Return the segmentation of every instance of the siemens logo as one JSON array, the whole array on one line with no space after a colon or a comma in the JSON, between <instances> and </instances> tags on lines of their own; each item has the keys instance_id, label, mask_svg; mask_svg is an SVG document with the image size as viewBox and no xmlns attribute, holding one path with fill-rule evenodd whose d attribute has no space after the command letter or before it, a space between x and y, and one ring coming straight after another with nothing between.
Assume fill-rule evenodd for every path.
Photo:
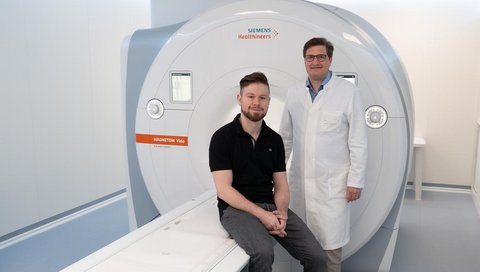
<instances>
[{"instance_id":1,"label":"siemens logo","mask_svg":"<svg viewBox=\"0 0 480 272\"><path fill-rule=\"evenodd\" d=\"M272 32L271 28L248 28L248 33L270 33Z\"/></svg>"},{"instance_id":2,"label":"siemens logo","mask_svg":"<svg viewBox=\"0 0 480 272\"><path fill-rule=\"evenodd\" d=\"M237 38L240 40L267 40L275 38L280 33L274 29L270 28L248 28L246 33L241 33L237 34Z\"/></svg>"}]
</instances>

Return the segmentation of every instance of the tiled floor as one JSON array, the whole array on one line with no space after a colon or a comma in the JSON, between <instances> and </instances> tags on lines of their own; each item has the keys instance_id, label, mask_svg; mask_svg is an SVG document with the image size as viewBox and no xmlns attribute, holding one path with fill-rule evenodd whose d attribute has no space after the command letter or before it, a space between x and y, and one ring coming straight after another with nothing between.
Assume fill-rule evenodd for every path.
<instances>
[{"instance_id":1,"label":"tiled floor","mask_svg":"<svg viewBox=\"0 0 480 272\"><path fill-rule=\"evenodd\" d=\"M407 190L401 218L395 253L390 272L449 272L453 271L464 272L475 272L480 271L480 216L475 207L472 195L468 193L460 193L423 191L422 200L416 201L412 190Z\"/></svg>"}]
</instances>

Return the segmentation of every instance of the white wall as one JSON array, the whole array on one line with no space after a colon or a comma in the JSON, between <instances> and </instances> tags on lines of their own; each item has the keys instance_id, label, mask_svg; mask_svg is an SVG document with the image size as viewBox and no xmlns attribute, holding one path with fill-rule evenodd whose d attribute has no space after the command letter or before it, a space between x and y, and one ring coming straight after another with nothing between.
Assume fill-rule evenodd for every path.
<instances>
[{"instance_id":1,"label":"white wall","mask_svg":"<svg viewBox=\"0 0 480 272\"><path fill-rule=\"evenodd\" d=\"M478 51L480 47L480 0L429 0L415 1L411 0L401 1L397 0L377 1L372 0L356 1L327 0L322 2L338 6L356 13L374 25L391 43L402 59L410 78L415 106L415 135L426 138L424 181L434 183L473 186L474 177L476 140L476 121L479 115L480 76L480 55Z\"/></svg>"},{"instance_id":2,"label":"white wall","mask_svg":"<svg viewBox=\"0 0 480 272\"><path fill-rule=\"evenodd\" d=\"M368 21L382 33L390 42L400 56L409 75L413 93L415 114L415 135L426 139L425 156L424 182L454 185L471 186L474 181L476 134L476 122L480 115L480 55L478 51L480 47L480 1L476 0L361 0L310 0L339 7L355 13ZM179 21L205 9L197 5L197 1L189 0L152 0L152 24L158 26ZM205 6L213 6L221 2L225 3L230 1L209 0L201 2ZM189 12L175 13L176 7L189 4ZM306 41L298 41L302 44Z\"/></svg>"},{"instance_id":3,"label":"white wall","mask_svg":"<svg viewBox=\"0 0 480 272\"><path fill-rule=\"evenodd\" d=\"M23 1L1 0L0 5L0 217L0 237L11 232L125 188L126 177L121 119L120 47L123 38L138 29L150 27L150 1L144 0L103 1L83 0L72 1L38 0Z\"/></svg>"},{"instance_id":4,"label":"white wall","mask_svg":"<svg viewBox=\"0 0 480 272\"><path fill-rule=\"evenodd\" d=\"M473 189L474 193L479 201L480 201L480 117L477 123L478 124L477 135L477 145L476 158L475 177ZM479 211L480 213L480 208Z\"/></svg>"}]
</instances>

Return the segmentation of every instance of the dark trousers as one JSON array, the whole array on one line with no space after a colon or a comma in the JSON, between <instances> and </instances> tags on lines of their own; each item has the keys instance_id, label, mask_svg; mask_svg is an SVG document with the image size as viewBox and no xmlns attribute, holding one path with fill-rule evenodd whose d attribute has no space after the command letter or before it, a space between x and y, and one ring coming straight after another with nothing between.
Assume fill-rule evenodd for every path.
<instances>
[{"instance_id":1,"label":"dark trousers","mask_svg":"<svg viewBox=\"0 0 480 272\"><path fill-rule=\"evenodd\" d=\"M249 272L265 272L272 271L272 265L274 261L274 242L272 236L279 243L295 258L303 265L305 271L320 272L325 270L325 255L320 245L312 233L301 219L292 211L288 209L288 218L286 228L287 236L283 238L275 235L270 235L266 228L257 218L250 214L231 207L228 207L224 212L221 221L222 225L225 229L245 252L250 256ZM271 211L276 210L275 204L256 204L266 210Z\"/></svg>"}]
</instances>

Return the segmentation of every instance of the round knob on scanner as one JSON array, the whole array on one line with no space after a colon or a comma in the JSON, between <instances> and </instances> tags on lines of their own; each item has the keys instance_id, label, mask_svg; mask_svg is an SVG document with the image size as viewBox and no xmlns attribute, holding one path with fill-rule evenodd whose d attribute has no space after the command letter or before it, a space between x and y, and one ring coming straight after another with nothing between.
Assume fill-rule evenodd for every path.
<instances>
[{"instance_id":1,"label":"round knob on scanner","mask_svg":"<svg viewBox=\"0 0 480 272\"><path fill-rule=\"evenodd\" d=\"M383 127L387 121L388 117L388 115L386 111L383 107L376 105L374 105L369 107L366 111L365 116L366 122L369 127L375 129Z\"/></svg>"},{"instance_id":2,"label":"round knob on scanner","mask_svg":"<svg viewBox=\"0 0 480 272\"><path fill-rule=\"evenodd\" d=\"M164 106L162 102L160 100L156 99L152 99L148 101L146 108L147 114L153 119L158 119L162 117L164 113Z\"/></svg>"}]
</instances>

